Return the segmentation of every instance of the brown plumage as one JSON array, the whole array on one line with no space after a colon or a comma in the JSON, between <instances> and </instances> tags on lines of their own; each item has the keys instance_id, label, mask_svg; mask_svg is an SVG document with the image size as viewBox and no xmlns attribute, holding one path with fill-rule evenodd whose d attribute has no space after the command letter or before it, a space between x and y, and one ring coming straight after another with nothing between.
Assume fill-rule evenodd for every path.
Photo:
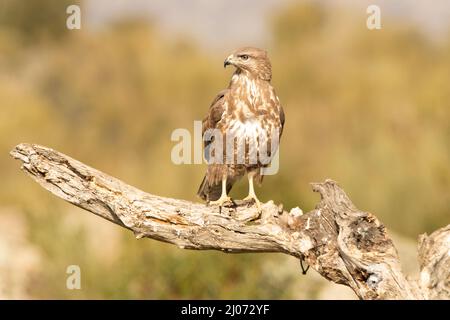
<instances>
[{"instance_id":1,"label":"brown plumage","mask_svg":"<svg viewBox=\"0 0 450 320\"><path fill-rule=\"evenodd\" d=\"M249 178L249 196L244 200L254 200L260 210L260 204L254 192L253 185L253 179L262 182L261 168L268 166L276 150L281 136L284 124L284 113L274 89L270 82L272 77L271 64L265 50L251 47L245 47L237 50L225 60L224 66L233 65L236 69L227 89L221 91L212 102L207 115L203 121L203 128L205 156L209 163L207 171L198 191L199 196L210 203L222 205L226 202L231 200L227 195L234 183L247 173ZM211 133L222 134L223 144L216 135ZM220 159L220 153L223 149L222 159ZM234 147L227 150L227 145Z\"/></svg>"}]
</instances>

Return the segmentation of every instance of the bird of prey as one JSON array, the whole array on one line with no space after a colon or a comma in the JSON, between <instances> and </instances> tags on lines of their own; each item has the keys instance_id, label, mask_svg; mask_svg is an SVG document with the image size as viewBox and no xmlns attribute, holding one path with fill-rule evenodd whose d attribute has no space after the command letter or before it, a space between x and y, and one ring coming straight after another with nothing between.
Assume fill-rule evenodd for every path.
<instances>
[{"instance_id":1,"label":"bird of prey","mask_svg":"<svg viewBox=\"0 0 450 320\"><path fill-rule=\"evenodd\" d=\"M249 194L243 201L256 203L259 212L261 212L261 204L254 191L254 180L261 184L263 176L261 169L269 165L278 147L285 120L285 116L279 100L271 83L272 74L271 65L266 50L251 47L245 47L237 50L226 58L224 62L224 67L230 65L235 67L229 86L215 97L202 124L205 152L205 157L208 163L208 168L197 194L211 205L222 205L233 202L228 194L234 183L247 173L249 185ZM218 140L217 132L221 134Z\"/></svg>"}]
</instances>

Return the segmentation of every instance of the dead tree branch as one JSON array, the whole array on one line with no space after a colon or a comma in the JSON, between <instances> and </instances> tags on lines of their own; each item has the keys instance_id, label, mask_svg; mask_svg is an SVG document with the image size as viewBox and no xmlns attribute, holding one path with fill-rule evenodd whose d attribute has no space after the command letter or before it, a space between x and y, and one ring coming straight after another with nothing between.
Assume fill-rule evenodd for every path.
<instances>
[{"instance_id":1,"label":"dead tree branch","mask_svg":"<svg viewBox=\"0 0 450 320\"><path fill-rule=\"evenodd\" d=\"M270 201L264 204L262 215L258 215L255 207L239 206L225 210L220 214L218 207L210 207L203 204L158 196L146 193L52 149L38 145L20 144L10 152L13 157L22 161L22 169L43 187L62 199L132 231L138 239L145 237L174 244L181 248L201 250L219 250L232 253L247 252L281 252L304 260L315 270L330 281L350 286L361 299L404 299L449 298L449 248L450 226L437 231L428 237L422 236L420 243L420 258L422 273L419 283L406 279L401 270L397 252L384 227L374 215L358 210L339 186L331 180L312 184L313 190L322 196L317 208L303 215L300 209L295 208L288 212Z\"/></svg>"},{"instance_id":2,"label":"dead tree branch","mask_svg":"<svg viewBox=\"0 0 450 320\"><path fill-rule=\"evenodd\" d=\"M450 299L450 225L447 226L436 231L429 236L425 234L419 235L419 253L420 275L420 285L424 294L427 299Z\"/></svg>"}]
</instances>

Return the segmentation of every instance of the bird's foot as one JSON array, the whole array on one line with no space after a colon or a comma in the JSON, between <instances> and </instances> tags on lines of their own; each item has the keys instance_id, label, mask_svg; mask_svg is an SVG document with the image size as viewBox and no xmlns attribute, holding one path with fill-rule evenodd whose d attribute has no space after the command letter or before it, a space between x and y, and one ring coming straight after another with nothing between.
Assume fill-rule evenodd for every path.
<instances>
[{"instance_id":1,"label":"bird's foot","mask_svg":"<svg viewBox=\"0 0 450 320\"><path fill-rule=\"evenodd\" d=\"M209 205L217 205L220 207L220 211L224 206L230 206L234 204L233 200L230 197L226 196L222 196L217 200L213 201L209 201L208 204Z\"/></svg>"},{"instance_id":2,"label":"bird's foot","mask_svg":"<svg viewBox=\"0 0 450 320\"><path fill-rule=\"evenodd\" d=\"M261 203L258 198L254 195L249 194L248 196L243 199L242 198L243 203L255 203L257 207L258 211L258 213L262 213Z\"/></svg>"}]
</instances>

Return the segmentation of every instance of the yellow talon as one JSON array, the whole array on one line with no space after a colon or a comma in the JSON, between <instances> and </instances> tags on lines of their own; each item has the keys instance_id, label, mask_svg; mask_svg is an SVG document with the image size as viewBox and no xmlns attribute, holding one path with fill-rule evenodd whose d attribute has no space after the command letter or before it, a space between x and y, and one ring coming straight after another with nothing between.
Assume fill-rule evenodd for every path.
<instances>
[{"instance_id":1,"label":"yellow talon","mask_svg":"<svg viewBox=\"0 0 450 320\"><path fill-rule=\"evenodd\" d=\"M221 208L224 204L228 203L232 203L232 199L229 197L225 195L226 196L221 196L218 200L212 201L211 201L207 204L212 205L219 205Z\"/></svg>"},{"instance_id":2,"label":"yellow talon","mask_svg":"<svg viewBox=\"0 0 450 320\"><path fill-rule=\"evenodd\" d=\"M249 187L249 192L248 196L243 199L244 202L254 201L257 207L259 213L261 213L262 212L261 203L257 197L256 196L254 189L253 180L254 174L249 173L248 175Z\"/></svg>"},{"instance_id":3,"label":"yellow talon","mask_svg":"<svg viewBox=\"0 0 450 320\"><path fill-rule=\"evenodd\" d=\"M219 199L214 201L210 201L209 200L208 205L218 205L221 212L221 210L224 205L225 204L230 203L228 204L233 204L233 202L231 198L227 196L226 189L226 178L225 176L222 180L222 191L221 195Z\"/></svg>"}]
</instances>

